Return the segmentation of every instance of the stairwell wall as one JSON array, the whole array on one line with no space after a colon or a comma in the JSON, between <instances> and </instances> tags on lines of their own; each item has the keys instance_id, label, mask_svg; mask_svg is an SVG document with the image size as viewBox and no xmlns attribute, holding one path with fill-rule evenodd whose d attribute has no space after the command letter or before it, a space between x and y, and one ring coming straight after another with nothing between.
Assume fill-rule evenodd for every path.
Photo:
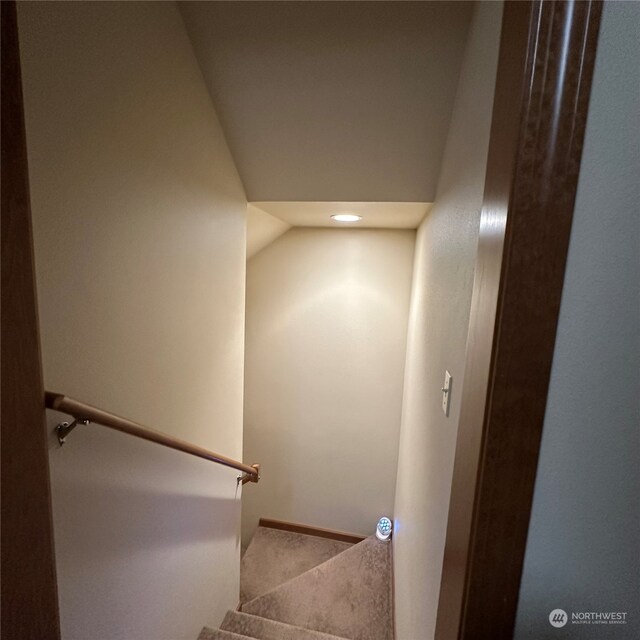
<instances>
[{"instance_id":1,"label":"stairwell wall","mask_svg":"<svg viewBox=\"0 0 640 640\"><path fill-rule=\"evenodd\" d=\"M51 3L18 3L44 374L47 389L64 393L235 458L242 459L243 349L246 199L176 6L165 2ZM62 635L67 640L194 640L204 624L215 627L238 599L240 501L233 470L96 426L76 428L62 449L51 437L50 454ZM66 416L49 413L50 427Z\"/></svg>"},{"instance_id":2,"label":"stairwell wall","mask_svg":"<svg viewBox=\"0 0 640 640\"><path fill-rule=\"evenodd\" d=\"M247 270L245 425L245 458L261 462L264 480L247 490L243 499L243 543L248 543L260 516L370 535L380 515L392 515L402 397L402 384L415 234L414 230L293 228L249 260Z\"/></svg>"},{"instance_id":3,"label":"stairwell wall","mask_svg":"<svg viewBox=\"0 0 640 640\"><path fill-rule=\"evenodd\" d=\"M439 593L465 358L465 353L481 208L482 204L501 23L502 4L498 2L478 2L475 6L462 67L434 206L418 229L410 314L394 518L394 554L396 633L398 638L433 638ZM444 416L441 404L445 370L453 375L449 417Z\"/></svg>"}]
</instances>

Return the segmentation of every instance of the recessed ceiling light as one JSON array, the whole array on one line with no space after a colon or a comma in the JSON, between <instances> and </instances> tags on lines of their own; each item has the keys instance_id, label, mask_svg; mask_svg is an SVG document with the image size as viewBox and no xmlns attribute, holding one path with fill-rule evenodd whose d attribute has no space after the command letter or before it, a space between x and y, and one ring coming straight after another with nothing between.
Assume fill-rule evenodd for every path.
<instances>
[{"instance_id":1,"label":"recessed ceiling light","mask_svg":"<svg viewBox=\"0 0 640 640\"><path fill-rule=\"evenodd\" d=\"M336 214L331 216L332 219L338 222L356 222L362 219L362 216L354 214Z\"/></svg>"}]
</instances>

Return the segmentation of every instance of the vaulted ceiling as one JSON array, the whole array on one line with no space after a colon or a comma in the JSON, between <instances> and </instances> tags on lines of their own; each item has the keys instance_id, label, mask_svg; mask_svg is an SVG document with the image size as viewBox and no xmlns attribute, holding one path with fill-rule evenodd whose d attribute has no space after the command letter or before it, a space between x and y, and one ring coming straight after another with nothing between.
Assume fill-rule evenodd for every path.
<instances>
[{"instance_id":1,"label":"vaulted ceiling","mask_svg":"<svg viewBox=\"0 0 640 640\"><path fill-rule=\"evenodd\" d=\"M471 11L470 2L410 2L178 2L202 70L250 201L324 201L433 202Z\"/></svg>"}]
</instances>

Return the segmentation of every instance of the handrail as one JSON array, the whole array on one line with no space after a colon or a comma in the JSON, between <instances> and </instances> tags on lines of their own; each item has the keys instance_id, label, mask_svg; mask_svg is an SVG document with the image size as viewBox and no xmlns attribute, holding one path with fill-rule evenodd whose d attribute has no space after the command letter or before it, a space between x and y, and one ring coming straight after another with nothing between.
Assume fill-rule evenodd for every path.
<instances>
[{"instance_id":1,"label":"handrail","mask_svg":"<svg viewBox=\"0 0 640 640\"><path fill-rule=\"evenodd\" d=\"M45 391L45 404L47 408L71 415L74 419L73 424L63 423L59 424L56 429L61 446L65 441L65 437L79 424L87 424L93 422L124 433L199 457L244 472L243 476L238 476L238 482L259 482L260 464L248 465L152 429L58 393Z\"/></svg>"}]
</instances>

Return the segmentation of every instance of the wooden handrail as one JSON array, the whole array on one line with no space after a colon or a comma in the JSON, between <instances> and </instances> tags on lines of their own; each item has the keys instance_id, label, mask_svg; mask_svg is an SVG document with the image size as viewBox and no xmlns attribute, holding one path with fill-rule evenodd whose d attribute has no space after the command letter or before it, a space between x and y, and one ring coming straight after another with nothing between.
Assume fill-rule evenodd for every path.
<instances>
[{"instance_id":1,"label":"wooden handrail","mask_svg":"<svg viewBox=\"0 0 640 640\"><path fill-rule=\"evenodd\" d=\"M129 420L68 397L63 394L45 391L45 404L47 408L72 415L75 421L72 425L58 425L57 429L60 442L63 443L66 435L79 423L87 424L93 422L112 429L211 461L229 467L242 471L245 475L241 477L242 483L249 482L258 482L260 465L256 464L251 466L149 428Z\"/></svg>"}]
</instances>

